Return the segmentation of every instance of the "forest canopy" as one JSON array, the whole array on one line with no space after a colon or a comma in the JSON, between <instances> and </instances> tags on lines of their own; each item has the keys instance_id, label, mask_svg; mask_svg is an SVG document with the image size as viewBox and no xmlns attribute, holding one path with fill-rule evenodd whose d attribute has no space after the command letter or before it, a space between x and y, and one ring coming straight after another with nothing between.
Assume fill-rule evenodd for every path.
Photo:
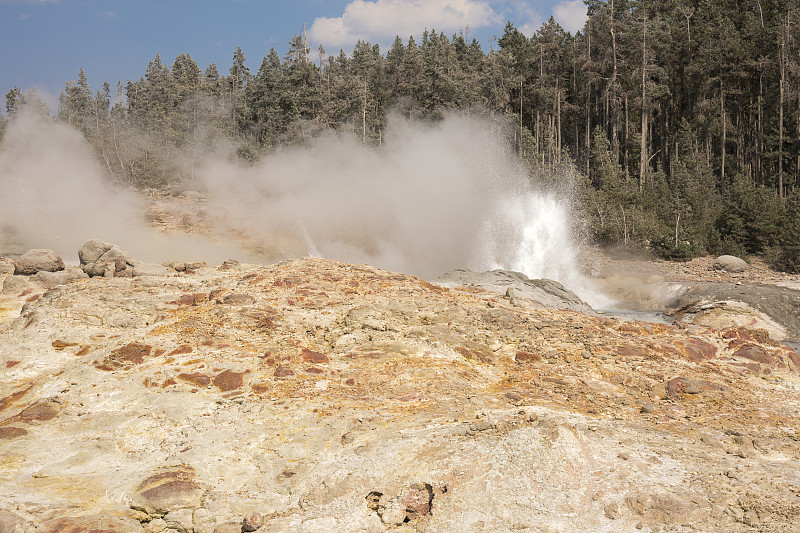
<instances>
[{"instance_id":1,"label":"forest canopy","mask_svg":"<svg viewBox=\"0 0 800 533\"><path fill-rule=\"evenodd\" d=\"M256 67L236 48L230 66L222 69L213 63L203 69L185 52L168 64L156 53L140 78L91 91L84 70L66 84L59 98L58 118L81 130L114 180L140 188L180 188L191 180L191 161L222 143L233 147L237 158L246 164L284 145L306 145L324 132L336 131L379 146L391 112L434 122L449 112L505 117L505 133L519 156L533 171L573 164L583 175L578 194L592 237L602 244L646 249L670 259L686 259L702 253L762 254L778 268L800 270L800 2L796 0L585 0L589 17L582 31L572 35L551 18L529 38L508 21L502 36L486 52L476 40L428 29L415 39L397 37L385 53L376 45L358 40L350 54L311 48L302 34L293 37L283 58L272 48ZM0 120L0 128L25 105L48 112L35 90L24 93L15 86L6 94L6 116Z\"/></svg>"}]
</instances>

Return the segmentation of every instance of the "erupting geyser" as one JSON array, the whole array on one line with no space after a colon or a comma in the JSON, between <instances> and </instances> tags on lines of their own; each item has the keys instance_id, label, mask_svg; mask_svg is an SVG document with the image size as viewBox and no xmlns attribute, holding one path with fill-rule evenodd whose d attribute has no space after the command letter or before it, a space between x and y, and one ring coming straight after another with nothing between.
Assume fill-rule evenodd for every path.
<instances>
[{"instance_id":1,"label":"erupting geyser","mask_svg":"<svg viewBox=\"0 0 800 533\"><path fill-rule=\"evenodd\" d=\"M366 147L348 135L328 135L315 140L310 147L280 149L253 166L238 165L223 153L205 160L198 171L206 193L208 213L220 224L271 252L275 259L311 254L433 278L457 267L478 270L504 268L559 281L591 303L598 303L575 264L575 243L568 195L538 192L501 133L502 124L453 115L439 122L426 124L392 116L382 147ZM146 226L140 201L107 185L102 168L78 132L61 123L25 114L10 123L0 148L0 178L4 192L0 207L0 226L14 227L24 247L50 247L70 258L81 242L94 237L114 242L148 261L199 260L217 261L236 254L230 246L221 251L219 246L197 239L180 242L158 239Z\"/></svg>"}]
</instances>

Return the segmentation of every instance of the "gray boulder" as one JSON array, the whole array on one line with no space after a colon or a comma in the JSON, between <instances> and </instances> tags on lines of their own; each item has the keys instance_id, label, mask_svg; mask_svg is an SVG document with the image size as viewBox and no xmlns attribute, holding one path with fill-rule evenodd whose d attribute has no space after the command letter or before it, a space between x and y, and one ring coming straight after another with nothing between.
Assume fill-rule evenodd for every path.
<instances>
[{"instance_id":1,"label":"gray boulder","mask_svg":"<svg viewBox=\"0 0 800 533\"><path fill-rule=\"evenodd\" d=\"M152 276L166 276L174 274L173 270L160 264L142 263L137 263L133 268L132 273L133 277Z\"/></svg>"},{"instance_id":2,"label":"gray boulder","mask_svg":"<svg viewBox=\"0 0 800 533\"><path fill-rule=\"evenodd\" d=\"M40 271L31 278L47 289L51 289L57 286L66 284L76 279L86 278L90 277L83 271L76 267L68 266L63 271L55 272Z\"/></svg>"},{"instance_id":3,"label":"gray boulder","mask_svg":"<svg viewBox=\"0 0 800 533\"><path fill-rule=\"evenodd\" d=\"M16 259L14 273L18 275L32 275L41 271L56 272L64 269L64 262L54 251L47 249L33 249L26 252Z\"/></svg>"},{"instance_id":4,"label":"gray boulder","mask_svg":"<svg viewBox=\"0 0 800 533\"><path fill-rule=\"evenodd\" d=\"M85 273L92 277L101 276L105 276L109 277L114 276L123 277L132 275L135 261L129 252L115 245L96 239L92 239L83 244L78 252L81 267Z\"/></svg>"},{"instance_id":5,"label":"gray boulder","mask_svg":"<svg viewBox=\"0 0 800 533\"><path fill-rule=\"evenodd\" d=\"M716 258L712 265L713 270L718 270L730 273L736 273L743 272L747 267L747 263L743 260L735 256L727 255L723 255Z\"/></svg>"},{"instance_id":6,"label":"gray boulder","mask_svg":"<svg viewBox=\"0 0 800 533\"><path fill-rule=\"evenodd\" d=\"M545 279L530 279L522 273L500 269L486 272L477 272L461 269L457 269L443 275L436 283L447 287L469 286L476 287L503 295L512 305L521 306L525 300L535 307L555 309L565 309L589 313L593 311L591 307L574 293L556 281Z\"/></svg>"}]
</instances>

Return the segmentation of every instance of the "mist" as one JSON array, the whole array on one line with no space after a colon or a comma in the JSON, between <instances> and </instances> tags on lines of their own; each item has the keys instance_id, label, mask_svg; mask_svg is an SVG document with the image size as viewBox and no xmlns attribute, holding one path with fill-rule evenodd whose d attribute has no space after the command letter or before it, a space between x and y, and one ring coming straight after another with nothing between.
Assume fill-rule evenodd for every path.
<instances>
[{"instance_id":1,"label":"mist","mask_svg":"<svg viewBox=\"0 0 800 533\"><path fill-rule=\"evenodd\" d=\"M152 230L145 220L145 204L138 192L112 184L81 133L66 124L28 108L17 113L7 126L0 145L0 253L20 253L32 248L53 248L67 263L78 264L77 251L85 241L96 238L117 244L131 251L137 259L150 262L163 262L171 260L193 260L221 261L227 257L244 256L238 246L187 235L162 235Z\"/></svg>"},{"instance_id":2,"label":"mist","mask_svg":"<svg viewBox=\"0 0 800 533\"><path fill-rule=\"evenodd\" d=\"M33 247L54 249L67 260L75 258L81 244L92 237L107 240L130 250L138 259L152 262L205 260L213 264L230 257L262 263L310 255L375 266L432 279L454 268L481 270L503 268L521 271L530 277L557 279L592 303L591 285L576 269L575 252L576 236L569 193L540 192L532 185L529 174L506 141L503 122L452 115L432 124L392 116L380 147L365 146L349 135L328 134L316 139L311 146L280 149L252 166L242 166L227 154L210 155L195 165L196 184L191 185L205 194L207 211L216 226L209 239L176 234L166 237L150 229L144 217L145 203L138 193L112 185L81 134L65 124L31 113L23 113L9 123L0 148L0 224L18 252ZM237 237L214 240L214 235Z\"/></svg>"}]
</instances>

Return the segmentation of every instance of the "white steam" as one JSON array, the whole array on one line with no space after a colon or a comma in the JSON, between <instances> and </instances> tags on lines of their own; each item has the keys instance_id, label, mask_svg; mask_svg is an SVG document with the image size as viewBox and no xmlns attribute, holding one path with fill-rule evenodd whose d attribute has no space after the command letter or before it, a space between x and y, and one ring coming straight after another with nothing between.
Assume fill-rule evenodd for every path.
<instances>
[{"instance_id":1,"label":"white steam","mask_svg":"<svg viewBox=\"0 0 800 533\"><path fill-rule=\"evenodd\" d=\"M146 223L143 202L137 193L112 186L80 132L63 123L49 118L25 108L8 123L0 145L0 253L21 252L31 248L51 248L69 263L77 263L77 251L85 241L96 238L117 244L129 250L140 260L155 262L174 260L198 260L221 261L235 253L241 253L236 246L211 243L205 239L184 235L165 236L153 232Z\"/></svg>"},{"instance_id":2,"label":"white steam","mask_svg":"<svg viewBox=\"0 0 800 533\"><path fill-rule=\"evenodd\" d=\"M453 268L480 270L503 268L518 270L533 278L544 277L560 281L591 303L593 294L576 267L569 198L550 193L539 193L532 187L528 174L507 146L497 124L452 115L433 125L393 118L380 148L366 147L349 136L326 135L307 148L285 148L247 168L220 157L207 159L199 169L207 198L207 211L220 227L216 235L237 234L249 250L258 250L265 259L274 260L313 254L354 263L366 263L431 279ZM64 124L25 113L9 123L0 150L0 233L13 228L15 241L24 247L52 248L67 258L72 258L81 244L92 237L116 243L146 261L193 260L220 261L228 256L248 259L233 241L224 246L199 238L159 236L146 226L143 204L136 194L111 187L80 134Z\"/></svg>"}]
</instances>

